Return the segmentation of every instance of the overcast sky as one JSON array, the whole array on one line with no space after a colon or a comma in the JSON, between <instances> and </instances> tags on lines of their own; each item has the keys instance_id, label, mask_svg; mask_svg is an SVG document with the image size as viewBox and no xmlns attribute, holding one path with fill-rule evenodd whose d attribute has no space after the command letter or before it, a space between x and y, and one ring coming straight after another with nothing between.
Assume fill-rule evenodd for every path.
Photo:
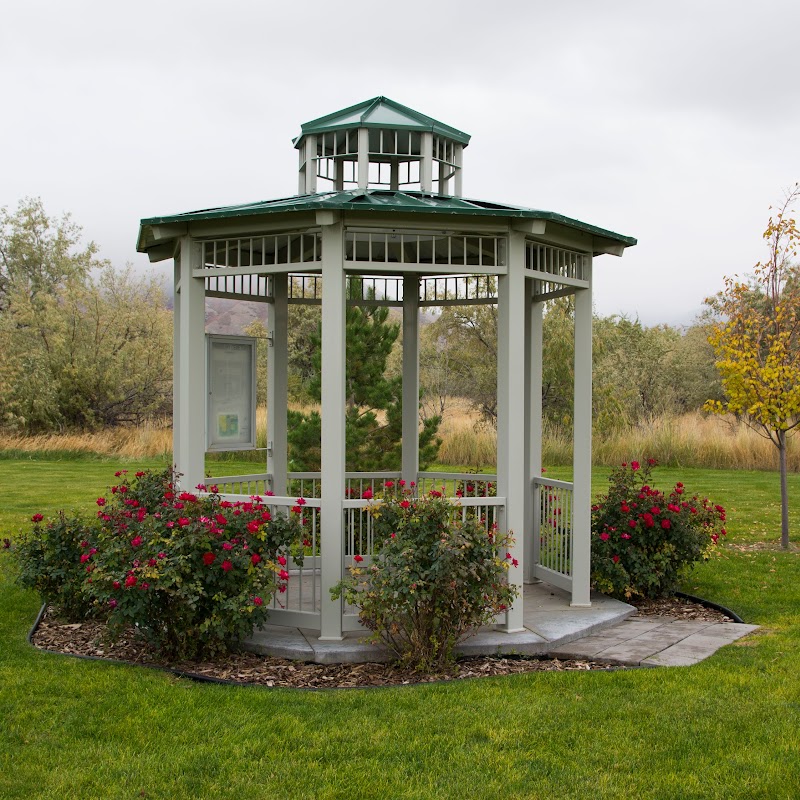
<instances>
[{"instance_id":1,"label":"overcast sky","mask_svg":"<svg viewBox=\"0 0 800 800\"><path fill-rule=\"evenodd\" d=\"M799 0L630 0L426 1L272 2L140 1L127 3L24 0L5 4L0 18L1 119L0 124L0 205L14 208L23 196L40 196L51 216L68 211L113 263L150 270L146 256L134 252L140 218L285 196L297 192L297 158L291 142L302 122L382 94L473 135L464 155L464 196L556 211L639 239L621 259L602 255L595 265L595 305L598 313L637 316L645 323L688 324L727 274L748 273L765 252L761 235L773 205L800 176L800 88L798 84Z\"/></svg>"}]
</instances>

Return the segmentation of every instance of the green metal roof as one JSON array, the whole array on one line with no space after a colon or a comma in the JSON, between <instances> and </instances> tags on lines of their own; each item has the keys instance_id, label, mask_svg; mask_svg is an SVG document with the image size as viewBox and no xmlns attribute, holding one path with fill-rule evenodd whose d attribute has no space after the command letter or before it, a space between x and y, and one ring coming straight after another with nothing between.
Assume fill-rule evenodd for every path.
<instances>
[{"instance_id":1,"label":"green metal roof","mask_svg":"<svg viewBox=\"0 0 800 800\"><path fill-rule=\"evenodd\" d=\"M146 252L148 246L147 229L152 226L254 216L277 213L313 211L326 209L359 212L403 212L481 217L496 217L546 220L610 240L626 247L635 245L638 240L553 212L479 200L425 194L410 191L406 192L370 189L366 190L333 191L225 207L207 209L165 216L142 219L137 248L138 252Z\"/></svg>"},{"instance_id":2,"label":"green metal roof","mask_svg":"<svg viewBox=\"0 0 800 800\"><path fill-rule=\"evenodd\" d=\"M300 142L305 135L330 131L362 127L373 128L388 128L404 130L431 131L461 143L465 146L469 144L470 135L382 96L379 96L300 125L302 134L294 140L295 147L299 147Z\"/></svg>"}]
</instances>

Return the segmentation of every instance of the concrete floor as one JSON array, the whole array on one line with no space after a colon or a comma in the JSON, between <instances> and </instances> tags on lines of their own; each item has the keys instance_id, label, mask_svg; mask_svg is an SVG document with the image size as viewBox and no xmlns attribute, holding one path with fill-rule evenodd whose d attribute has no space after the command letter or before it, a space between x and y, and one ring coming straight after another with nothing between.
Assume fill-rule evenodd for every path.
<instances>
[{"instance_id":1,"label":"concrete floor","mask_svg":"<svg viewBox=\"0 0 800 800\"><path fill-rule=\"evenodd\" d=\"M569 593L543 583L525 585L523 597L524 609L523 622L526 630L516 633L507 633L490 628L481 629L478 634L462 643L458 651L466 655L501 654L545 655L556 648L618 624L635 612L633 606L593 592L591 608L571 608ZM390 660L390 655L384 647L364 642L367 632L348 632L340 642L319 641L318 632L304 629L266 625L245 642L245 648L258 654L322 663L352 663Z\"/></svg>"},{"instance_id":2,"label":"concrete floor","mask_svg":"<svg viewBox=\"0 0 800 800\"><path fill-rule=\"evenodd\" d=\"M485 627L458 648L463 655L509 654L542 655L563 658L592 659L626 666L688 666L707 658L720 648L756 630L759 626L724 622L689 621L666 617L638 617L635 607L593 592L591 608L571 608L569 594L545 583L524 586L524 632L508 633ZM354 663L391 660L385 647L364 642L365 632L347 632L339 642L320 642L316 631L268 625L257 631L245 644L246 649L265 655L321 663Z\"/></svg>"}]
</instances>

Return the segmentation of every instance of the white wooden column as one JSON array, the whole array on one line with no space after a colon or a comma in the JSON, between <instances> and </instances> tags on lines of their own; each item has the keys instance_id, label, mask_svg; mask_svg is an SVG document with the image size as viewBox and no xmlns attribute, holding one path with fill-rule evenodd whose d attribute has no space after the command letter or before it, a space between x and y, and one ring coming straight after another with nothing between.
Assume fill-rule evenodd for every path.
<instances>
[{"instance_id":1,"label":"white wooden column","mask_svg":"<svg viewBox=\"0 0 800 800\"><path fill-rule=\"evenodd\" d=\"M463 153L463 145L459 144L455 144L455 159L456 169L454 179L454 197L462 197L463 185L462 175Z\"/></svg>"},{"instance_id":2,"label":"white wooden column","mask_svg":"<svg viewBox=\"0 0 800 800\"><path fill-rule=\"evenodd\" d=\"M272 276L273 286L273 303L269 306L268 329L269 343L267 361L267 472L273 476L269 487L278 496L286 496L287 486L287 417L288 395L288 274L277 274Z\"/></svg>"},{"instance_id":3,"label":"white wooden column","mask_svg":"<svg viewBox=\"0 0 800 800\"><path fill-rule=\"evenodd\" d=\"M525 237L523 233L509 230L508 273L498 277L498 345L497 372L498 420L497 443L498 495L506 497L505 515L505 528L513 533L516 543L508 550L519 565L509 567L508 582L518 588L519 596L507 613L503 629L509 633L523 630L523 598L525 507L530 478L526 473L525 445L526 417L529 412L528 403L529 368L525 332L526 279L525 274Z\"/></svg>"},{"instance_id":4,"label":"white wooden column","mask_svg":"<svg viewBox=\"0 0 800 800\"><path fill-rule=\"evenodd\" d=\"M179 244L174 257L173 276L174 306L173 315L173 448L172 462L175 466L183 461L180 451L179 422L181 392L180 387L180 365L182 360L180 345L181 298L180 281L181 277L180 258L180 247Z\"/></svg>"},{"instance_id":5,"label":"white wooden column","mask_svg":"<svg viewBox=\"0 0 800 800\"><path fill-rule=\"evenodd\" d=\"M528 494L529 503L526 507L525 578L526 583L540 582L535 575L535 567L539 560L540 543L537 528L540 521L535 502L536 493L531 478L541 476L542 464L542 393L543 369L543 302L528 299L529 314L528 319L528 340L530 344L529 360L530 371L529 424L528 446L529 468L527 476L530 487ZM532 289L534 281L530 281Z\"/></svg>"},{"instance_id":6,"label":"white wooden column","mask_svg":"<svg viewBox=\"0 0 800 800\"><path fill-rule=\"evenodd\" d=\"M420 165L420 188L423 193L432 193L433 161L433 135L431 131L421 133L421 155L422 157Z\"/></svg>"},{"instance_id":7,"label":"white wooden column","mask_svg":"<svg viewBox=\"0 0 800 800\"><path fill-rule=\"evenodd\" d=\"M402 477L408 485L418 481L419 465L419 355L419 278L415 275L403 275L403 299L402 394Z\"/></svg>"},{"instance_id":8,"label":"white wooden column","mask_svg":"<svg viewBox=\"0 0 800 800\"><path fill-rule=\"evenodd\" d=\"M306 137L305 146L305 162L304 173L301 177L300 186L300 194L312 194L316 192L317 178L317 163L316 159L317 143L317 138L315 134L311 134Z\"/></svg>"},{"instance_id":9,"label":"white wooden column","mask_svg":"<svg viewBox=\"0 0 800 800\"><path fill-rule=\"evenodd\" d=\"M590 289L578 289L575 294L575 316L574 409L573 482L574 500L572 542L572 607L590 607L591 513L592 358L592 298ZM583 277L591 282L591 263L586 268Z\"/></svg>"},{"instance_id":10,"label":"white wooden column","mask_svg":"<svg viewBox=\"0 0 800 800\"><path fill-rule=\"evenodd\" d=\"M174 458L181 486L189 490L204 482L205 467L206 409L207 403L205 321L205 290L204 279L192 277L192 270L200 264L200 245L187 236L182 238L180 244L180 290L175 299L176 344L174 377L177 388L174 395L173 424Z\"/></svg>"},{"instance_id":11,"label":"white wooden column","mask_svg":"<svg viewBox=\"0 0 800 800\"><path fill-rule=\"evenodd\" d=\"M322 355L321 378L322 416L321 458L321 619L320 640L342 640L342 600L332 601L329 590L343 577L344 541L342 526L342 504L345 486L345 347L346 342L345 319L346 292L343 253L343 226L341 222L322 226Z\"/></svg>"},{"instance_id":12,"label":"white wooden column","mask_svg":"<svg viewBox=\"0 0 800 800\"><path fill-rule=\"evenodd\" d=\"M358 187L361 189L367 189L369 181L369 128L358 128L358 158L357 175Z\"/></svg>"}]
</instances>

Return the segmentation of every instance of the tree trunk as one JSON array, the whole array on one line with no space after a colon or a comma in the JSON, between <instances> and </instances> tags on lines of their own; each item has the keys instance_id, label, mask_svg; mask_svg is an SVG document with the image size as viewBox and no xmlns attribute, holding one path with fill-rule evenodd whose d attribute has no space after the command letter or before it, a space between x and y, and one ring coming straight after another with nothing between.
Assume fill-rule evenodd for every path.
<instances>
[{"instance_id":1,"label":"tree trunk","mask_svg":"<svg viewBox=\"0 0 800 800\"><path fill-rule=\"evenodd\" d=\"M781 499L781 548L788 551L789 545L789 531L788 498L787 471L786 446L786 432L782 430L778 431L779 451L780 477Z\"/></svg>"}]
</instances>

